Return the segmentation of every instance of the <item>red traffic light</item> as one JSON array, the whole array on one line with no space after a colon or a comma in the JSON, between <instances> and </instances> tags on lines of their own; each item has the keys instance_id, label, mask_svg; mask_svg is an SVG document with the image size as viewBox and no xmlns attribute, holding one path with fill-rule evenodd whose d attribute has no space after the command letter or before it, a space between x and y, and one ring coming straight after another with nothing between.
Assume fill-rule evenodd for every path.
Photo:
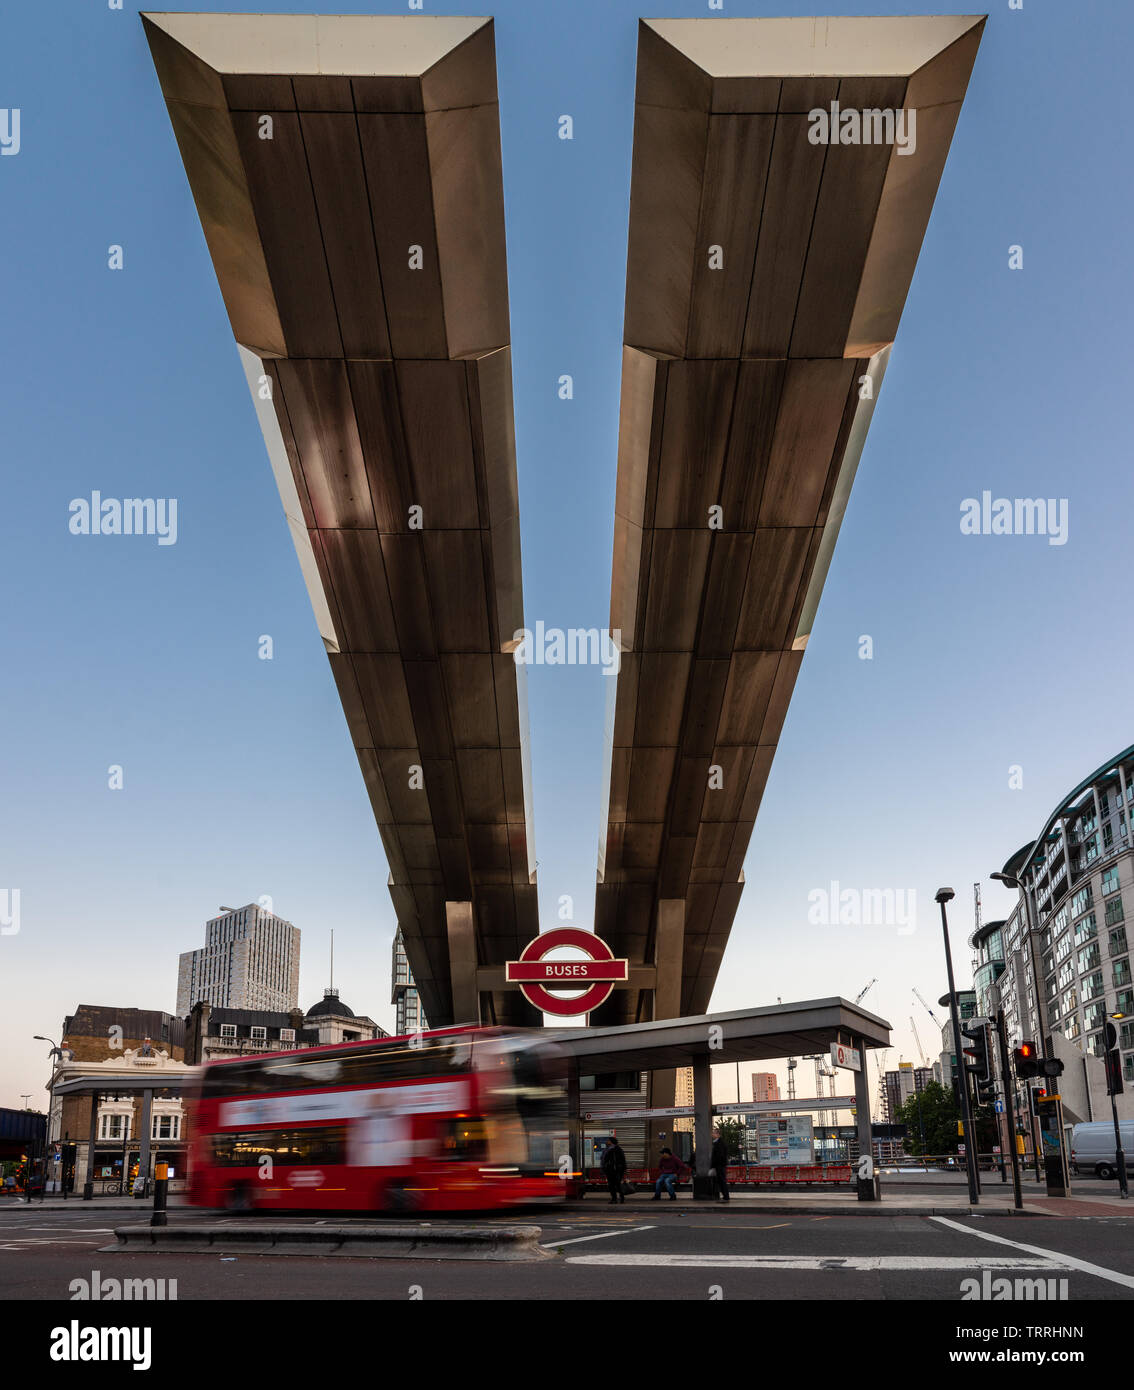
<instances>
[{"instance_id":1,"label":"red traffic light","mask_svg":"<svg viewBox=\"0 0 1134 1390\"><path fill-rule=\"evenodd\" d=\"M1034 1041L1021 1041L1014 1051L1014 1059L1016 1075L1020 1079L1030 1078L1039 1074L1040 1065L1036 1047Z\"/></svg>"}]
</instances>

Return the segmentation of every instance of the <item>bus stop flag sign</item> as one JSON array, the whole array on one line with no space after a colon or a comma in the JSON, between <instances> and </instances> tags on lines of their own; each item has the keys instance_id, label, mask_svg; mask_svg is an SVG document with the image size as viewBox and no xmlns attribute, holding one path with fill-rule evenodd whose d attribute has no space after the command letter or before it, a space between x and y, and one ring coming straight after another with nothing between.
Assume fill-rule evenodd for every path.
<instances>
[{"instance_id":1,"label":"bus stop flag sign","mask_svg":"<svg viewBox=\"0 0 1134 1390\"><path fill-rule=\"evenodd\" d=\"M831 1063L835 1066L857 1071L861 1070L861 1054L859 1050L837 1042L831 1045Z\"/></svg>"},{"instance_id":2,"label":"bus stop flag sign","mask_svg":"<svg viewBox=\"0 0 1134 1390\"><path fill-rule=\"evenodd\" d=\"M551 930L536 937L525 946L518 960L506 962L506 981L518 985L527 1000L538 1009L562 1018L588 1013L606 1001L616 984L628 982L628 959L615 957L608 945L593 933L576 927L565 927ZM584 960L545 959L554 949L571 946L585 954ZM550 992L552 986L583 990L581 994L573 998Z\"/></svg>"}]
</instances>

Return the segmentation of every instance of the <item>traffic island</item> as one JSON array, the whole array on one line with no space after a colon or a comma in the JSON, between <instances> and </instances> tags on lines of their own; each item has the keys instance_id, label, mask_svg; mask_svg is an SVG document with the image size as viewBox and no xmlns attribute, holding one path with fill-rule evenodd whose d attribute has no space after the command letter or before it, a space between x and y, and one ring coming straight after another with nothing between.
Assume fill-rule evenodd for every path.
<instances>
[{"instance_id":1,"label":"traffic island","mask_svg":"<svg viewBox=\"0 0 1134 1390\"><path fill-rule=\"evenodd\" d=\"M128 1226L115 1229L116 1243L102 1248L99 1252L139 1252L293 1255L360 1258L504 1261L535 1261L555 1258L538 1244L542 1229L536 1226L495 1227L408 1225L295 1226L289 1225L195 1223L183 1226Z\"/></svg>"}]
</instances>

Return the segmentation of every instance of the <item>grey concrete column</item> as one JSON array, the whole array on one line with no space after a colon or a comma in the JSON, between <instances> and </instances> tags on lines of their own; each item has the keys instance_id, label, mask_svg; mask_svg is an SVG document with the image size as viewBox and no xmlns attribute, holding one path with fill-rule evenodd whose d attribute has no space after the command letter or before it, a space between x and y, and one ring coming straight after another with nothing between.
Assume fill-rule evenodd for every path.
<instances>
[{"instance_id":1,"label":"grey concrete column","mask_svg":"<svg viewBox=\"0 0 1134 1390\"><path fill-rule=\"evenodd\" d=\"M654 964L657 972L654 996L653 1020L659 1020L680 1017L685 915L685 903L683 899L661 899L658 904L655 932Z\"/></svg>"},{"instance_id":2,"label":"grey concrete column","mask_svg":"<svg viewBox=\"0 0 1134 1390\"><path fill-rule=\"evenodd\" d=\"M572 1059L568 1065L567 1092L567 1126L568 1148L573 1172L582 1170L582 1143L583 1133L580 1108L579 1064Z\"/></svg>"},{"instance_id":3,"label":"grey concrete column","mask_svg":"<svg viewBox=\"0 0 1134 1390\"><path fill-rule=\"evenodd\" d=\"M662 899L658 904L655 928L654 966L656 971L652 1015L654 1021L680 1017L685 914L684 899ZM650 1072L647 1103L650 1108L669 1108L675 1104L676 1072L673 1068ZM673 1120L666 1119L648 1122L646 1129L646 1162L648 1167L656 1167L660 1158L660 1149L667 1140L672 1141Z\"/></svg>"},{"instance_id":4,"label":"grey concrete column","mask_svg":"<svg viewBox=\"0 0 1134 1390\"><path fill-rule=\"evenodd\" d=\"M860 1157L867 1154L871 1160L869 1171L873 1174L875 1170L872 1142L868 1072L865 1039L856 1036L852 1044L860 1053L860 1070L853 1073L855 1098L857 1114L856 1119ZM866 1178L858 1177L856 1168L856 1184L858 1201L875 1201L876 1189L874 1177Z\"/></svg>"},{"instance_id":5,"label":"grey concrete column","mask_svg":"<svg viewBox=\"0 0 1134 1390\"><path fill-rule=\"evenodd\" d=\"M146 1179L150 1177L150 1163L153 1089L144 1089L142 1099L140 1147L139 1160L139 1178Z\"/></svg>"},{"instance_id":6,"label":"grey concrete column","mask_svg":"<svg viewBox=\"0 0 1134 1390\"><path fill-rule=\"evenodd\" d=\"M479 1024L481 1020L477 976L478 963L472 904L468 901L447 901L445 906L449 954L450 976L454 1024Z\"/></svg>"},{"instance_id":7,"label":"grey concrete column","mask_svg":"<svg viewBox=\"0 0 1134 1390\"><path fill-rule=\"evenodd\" d=\"M694 1132L695 1166L693 1181L693 1198L712 1198L713 1186L709 1171L711 1165L712 1131L711 1063L709 1056L695 1057L692 1064L694 1097Z\"/></svg>"},{"instance_id":8,"label":"grey concrete column","mask_svg":"<svg viewBox=\"0 0 1134 1390\"><path fill-rule=\"evenodd\" d=\"M98 1093L92 1093L91 1098L91 1112L89 1130L86 1177L84 1182L83 1195L83 1200L91 1200L93 1196L93 1181L95 1161L95 1151L99 1097Z\"/></svg>"}]
</instances>

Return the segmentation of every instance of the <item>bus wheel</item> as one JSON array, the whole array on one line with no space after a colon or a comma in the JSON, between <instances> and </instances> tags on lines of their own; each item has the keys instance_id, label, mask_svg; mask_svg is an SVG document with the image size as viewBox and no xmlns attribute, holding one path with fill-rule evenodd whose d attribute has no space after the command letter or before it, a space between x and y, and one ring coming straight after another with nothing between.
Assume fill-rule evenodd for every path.
<instances>
[{"instance_id":1,"label":"bus wheel","mask_svg":"<svg viewBox=\"0 0 1134 1390\"><path fill-rule=\"evenodd\" d=\"M254 1209L250 1189L244 1185L238 1185L229 1192L225 1205L227 1211L238 1213L249 1213Z\"/></svg>"},{"instance_id":2,"label":"bus wheel","mask_svg":"<svg viewBox=\"0 0 1134 1390\"><path fill-rule=\"evenodd\" d=\"M420 1210L420 1201L419 1194L411 1189L405 1181L395 1181L387 1184L384 1195L384 1209L389 1213L395 1215L410 1215Z\"/></svg>"}]
</instances>

